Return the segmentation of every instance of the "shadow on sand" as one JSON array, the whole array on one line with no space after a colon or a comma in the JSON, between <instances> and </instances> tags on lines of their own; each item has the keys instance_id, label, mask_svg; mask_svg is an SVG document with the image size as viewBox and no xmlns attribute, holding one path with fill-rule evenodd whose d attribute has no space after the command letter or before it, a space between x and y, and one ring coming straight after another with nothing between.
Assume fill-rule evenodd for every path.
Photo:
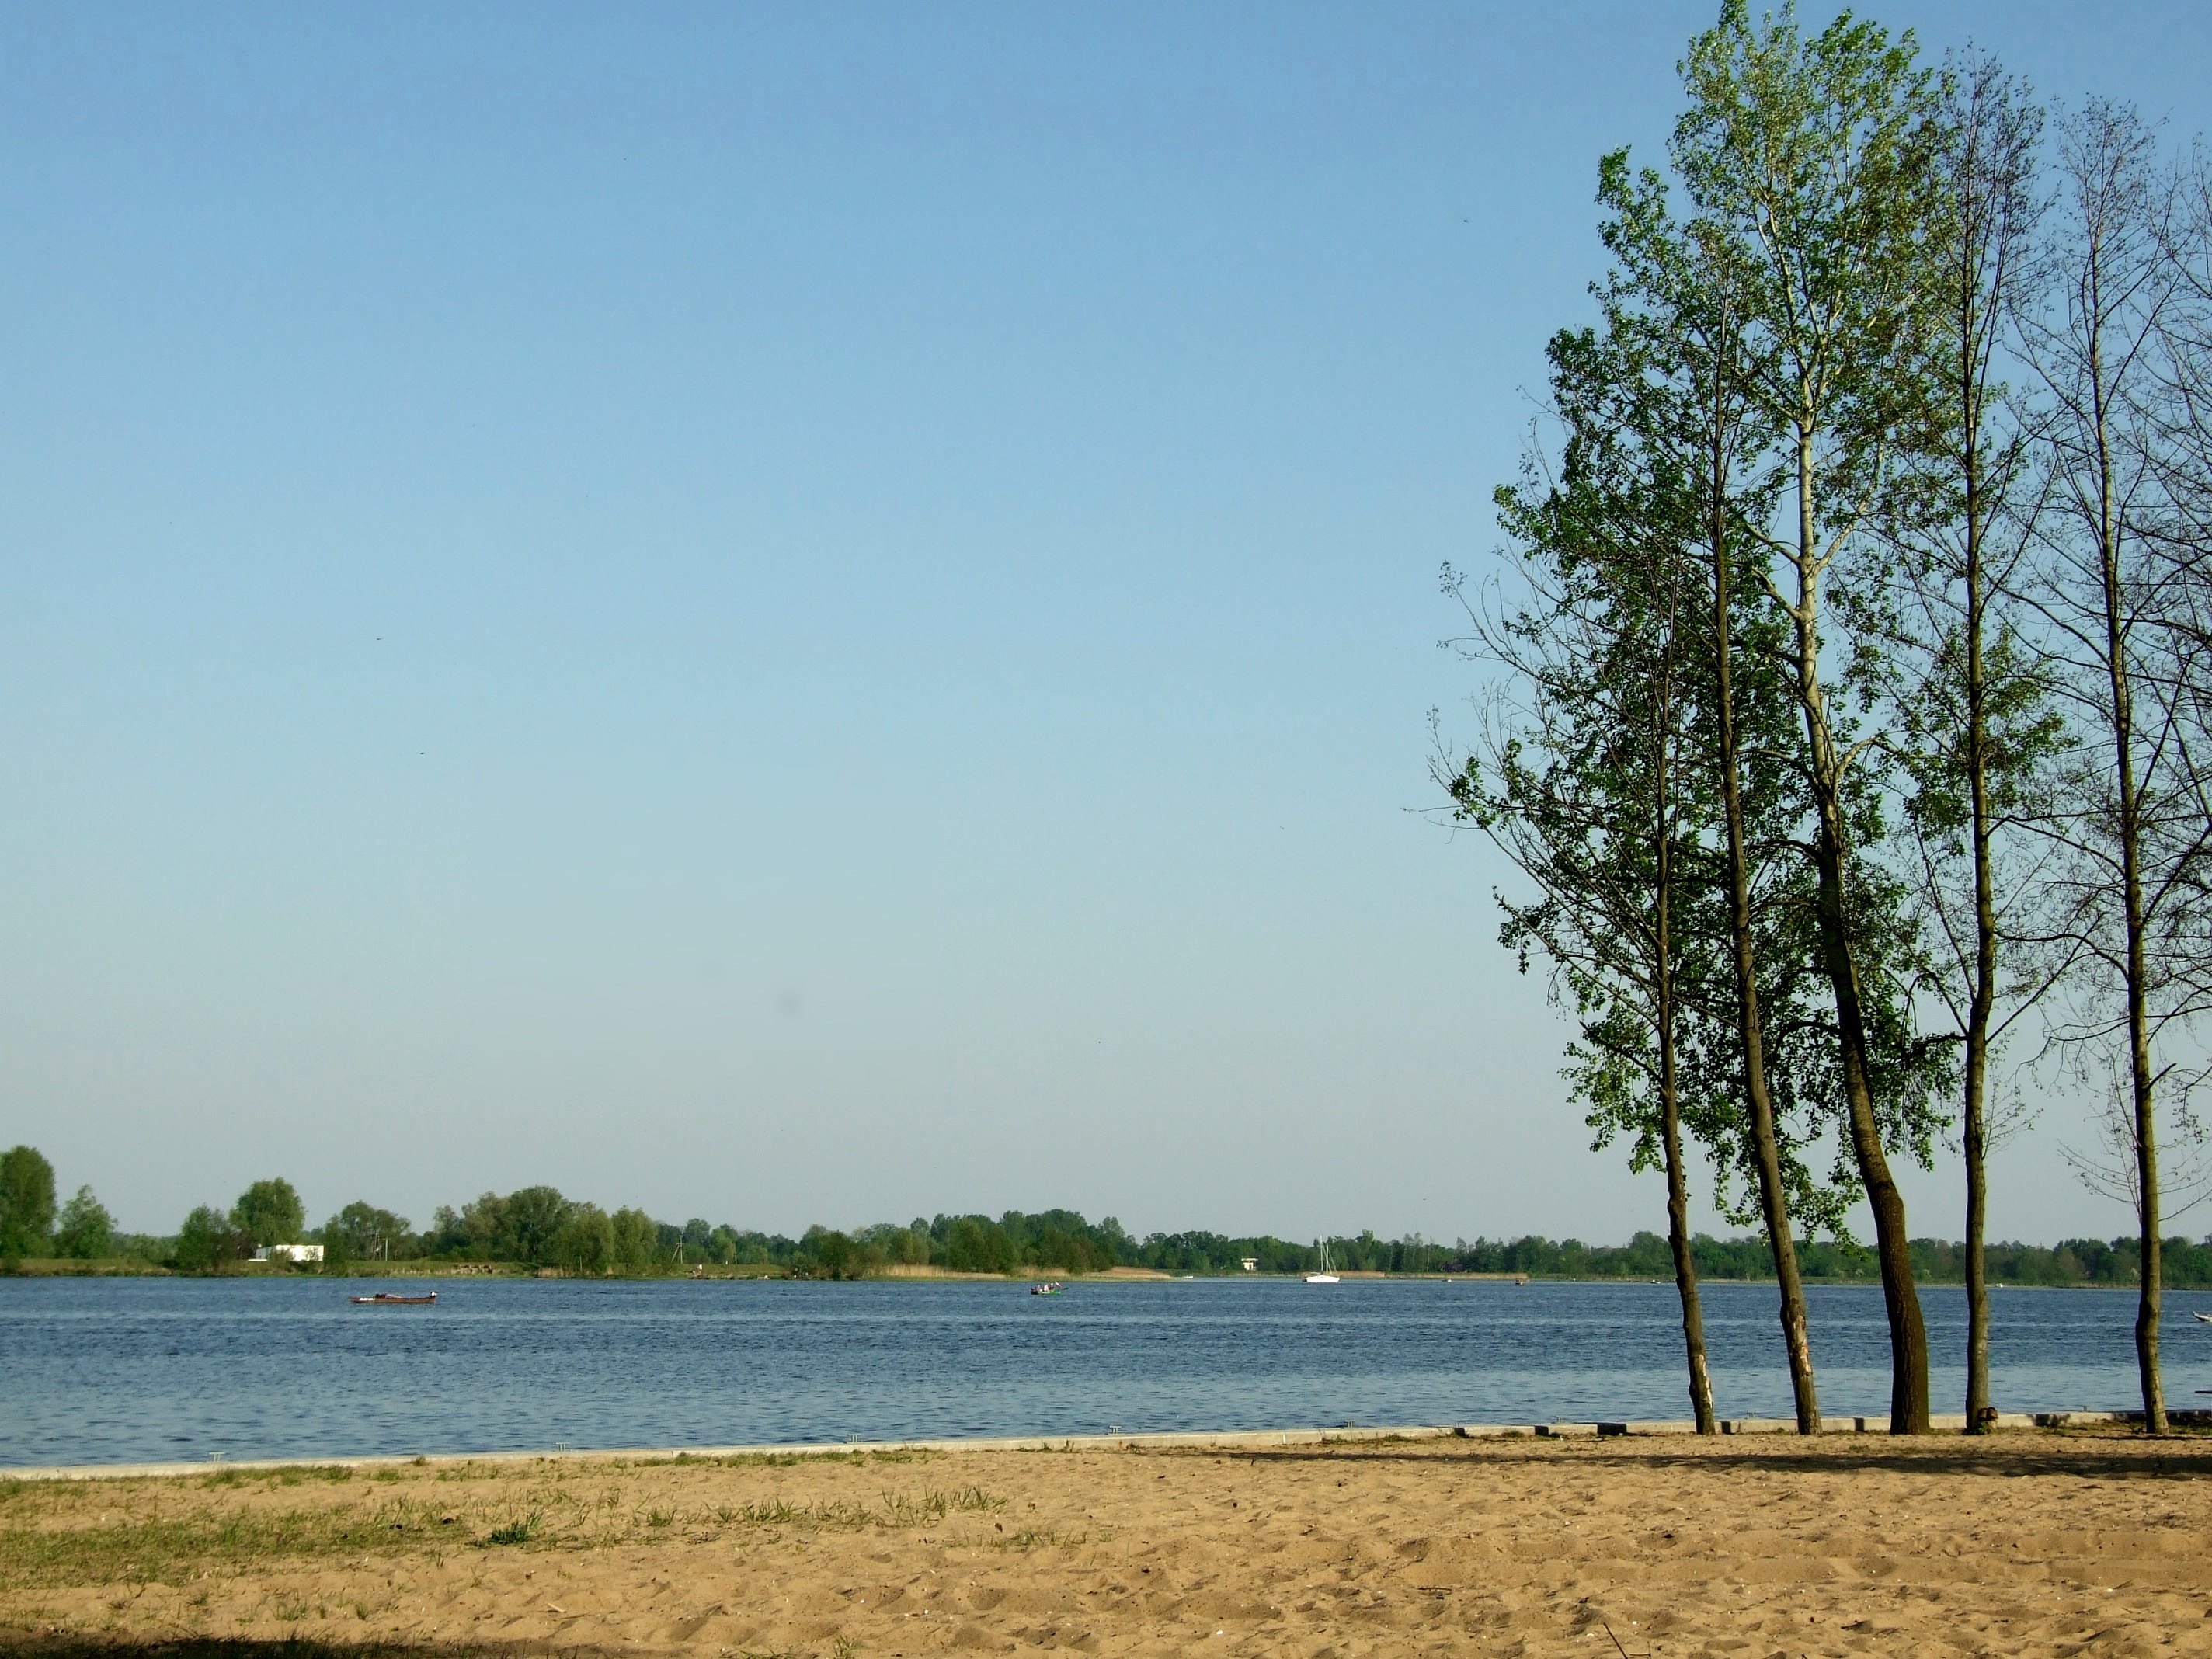
<instances>
[{"instance_id":1,"label":"shadow on sand","mask_svg":"<svg viewBox=\"0 0 2212 1659\"><path fill-rule=\"evenodd\" d=\"M1830 1435L1802 1441L1785 1435L1711 1438L1698 1443L1696 1451L1670 1451L1661 1440L1521 1440L1515 1453L1484 1443L1429 1442L1415 1446L1364 1445L1156 1453L1162 1455L1233 1456L1255 1462L1397 1461L1409 1463L1504 1464L1525 1461L1529 1448L1558 1445L1582 1466L1610 1464L1720 1473L1743 1468L1771 1473L1809 1473L1863 1469L1926 1475L2192 1480L2212 1477L2212 1434L2186 1433L2158 1437L2039 1438L2001 1435L1979 1443L1960 1435L1895 1439L1881 1435Z\"/></svg>"}]
</instances>

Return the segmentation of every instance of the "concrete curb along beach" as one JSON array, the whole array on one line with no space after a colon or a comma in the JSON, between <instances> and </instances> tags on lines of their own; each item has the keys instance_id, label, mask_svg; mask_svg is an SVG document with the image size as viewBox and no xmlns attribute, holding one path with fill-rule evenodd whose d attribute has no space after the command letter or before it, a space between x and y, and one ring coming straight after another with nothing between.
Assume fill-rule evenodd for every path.
<instances>
[{"instance_id":1,"label":"concrete curb along beach","mask_svg":"<svg viewBox=\"0 0 2212 1659\"><path fill-rule=\"evenodd\" d=\"M249 1474L296 1468L372 1469L398 1467L520 1464L548 1462L585 1463L703 1462L744 1457L834 1457L875 1453L1114 1450L1164 1449L1238 1450L1457 1438L1563 1438L1694 1434L1694 1424L1688 1419L1551 1421L1530 1425L1476 1424L1321 1429L1147 1432L1121 1434L540 1451L509 1451L204 1461L158 1463L0 1468L0 1480L72 1481L173 1477L228 1471ZM1996 1427L2018 1430L2140 1421L2141 1413L2081 1411L2000 1414ZM1790 1419L1729 1419L1720 1422L1723 1435L1792 1434L1796 1426ZM1824 1418L1823 1433L1887 1433L1886 1418ZM1936 1431L1964 1431L1963 1414L1931 1418Z\"/></svg>"}]
</instances>

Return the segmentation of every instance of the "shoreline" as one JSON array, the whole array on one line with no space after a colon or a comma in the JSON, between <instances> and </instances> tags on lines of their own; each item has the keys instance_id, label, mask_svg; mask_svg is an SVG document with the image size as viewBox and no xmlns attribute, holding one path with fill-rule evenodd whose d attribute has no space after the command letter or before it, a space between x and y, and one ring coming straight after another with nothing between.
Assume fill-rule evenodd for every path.
<instances>
[{"instance_id":1,"label":"shoreline","mask_svg":"<svg viewBox=\"0 0 2212 1659\"><path fill-rule=\"evenodd\" d=\"M1398 1426L1147 1431L1094 1435L1042 1435L872 1441L770 1443L704 1447L551 1449L76 1465L0 1465L0 1483L167 1479L228 1473L246 1475L297 1470L366 1471L490 1466L617 1464L647 1467L959 1453L1277 1449L1452 1440L1698 1438L1691 1419L1554 1419L1527 1424L1462 1423ZM2142 1419L2140 1410L2075 1410L1999 1413L1994 1427L2013 1433L2124 1425ZM1924 1444L1931 1437L1965 1434L1964 1414L1933 1414L1930 1437L1890 1437L1883 1417L1824 1417L1817 1439L1875 1437ZM1797 1436L1791 1418L1720 1419L1720 1438L1741 1436ZM2170 1411L2176 1429L2212 1429L2212 1411Z\"/></svg>"},{"instance_id":2,"label":"shoreline","mask_svg":"<svg viewBox=\"0 0 2212 1659\"><path fill-rule=\"evenodd\" d=\"M1298 1273L1196 1272L1186 1274L1127 1266L1088 1274L1040 1268L1015 1274L964 1272L927 1266L899 1267L839 1279L795 1274L772 1264L711 1265L702 1273L678 1270L584 1275L517 1262L421 1261L347 1265L338 1272L264 1264L215 1272L184 1271L143 1261L15 1258L0 1261L0 1279L167 1279L211 1282L452 1279L606 1284L769 1282L843 1285L942 1284L1025 1285L1048 1279L1085 1285L1181 1283L1296 1283L1305 1276ZM1340 1269L1341 1282L1607 1285L1672 1285L1669 1278L1621 1275L1572 1276L1505 1273L1407 1273ZM2082 1279L2063 1283L1992 1282L1991 1292L2066 1291L2136 1293L2135 1284ZM1881 1289L1879 1276L1844 1278L1808 1276L1802 1281L1809 1288ZM1701 1278L1699 1286L1774 1287L1774 1278ZM1920 1290L1963 1291L1962 1280L1922 1278ZM2166 1285L2168 1296L2212 1295L2212 1287Z\"/></svg>"}]
</instances>

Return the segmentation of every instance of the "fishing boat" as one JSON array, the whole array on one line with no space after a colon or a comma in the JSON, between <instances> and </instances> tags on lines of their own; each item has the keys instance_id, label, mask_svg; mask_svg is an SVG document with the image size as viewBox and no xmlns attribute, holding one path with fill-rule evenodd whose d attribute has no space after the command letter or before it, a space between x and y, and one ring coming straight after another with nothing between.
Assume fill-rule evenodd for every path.
<instances>
[{"instance_id":1,"label":"fishing boat","mask_svg":"<svg viewBox=\"0 0 2212 1659\"><path fill-rule=\"evenodd\" d=\"M1340 1282L1339 1276L1331 1270L1331 1262L1328 1245L1325 1241L1322 1249L1323 1260L1320 1272L1305 1275L1305 1283L1334 1285Z\"/></svg>"},{"instance_id":2,"label":"fishing boat","mask_svg":"<svg viewBox=\"0 0 2212 1659\"><path fill-rule=\"evenodd\" d=\"M1035 1296L1046 1296L1061 1294L1067 1288L1063 1281L1049 1281L1031 1285L1030 1293Z\"/></svg>"},{"instance_id":3,"label":"fishing boat","mask_svg":"<svg viewBox=\"0 0 2212 1659\"><path fill-rule=\"evenodd\" d=\"M371 1295L353 1297L349 1299L355 1305L424 1305L435 1304L438 1294L434 1291L419 1296L403 1295L392 1292L380 1291Z\"/></svg>"}]
</instances>

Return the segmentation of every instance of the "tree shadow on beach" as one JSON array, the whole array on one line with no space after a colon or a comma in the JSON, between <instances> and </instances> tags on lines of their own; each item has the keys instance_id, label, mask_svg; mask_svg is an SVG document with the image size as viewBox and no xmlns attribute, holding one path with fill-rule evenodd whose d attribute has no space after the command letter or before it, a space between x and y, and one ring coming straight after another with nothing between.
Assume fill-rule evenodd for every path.
<instances>
[{"instance_id":1,"label":"tree shadow on beach","mask_svg":"<svg viewBox=\"0 0 2212 1659\"><path fill-rule=\"evenodd\" d=\"M381 1641L347 1644L302 1639L265 1640L212 1638L137 1638L0 1630L0 1659L520 1659L520 1656L544 1654L548 1644L541 1642L505 1643L411 1644ZM614 1655L624 1650L562 1644L559 1651L580 1659Z\"/></svg>"},{"instance_id":2,"label":"tree shadow on beach","mask_svg":"<svg viewBox=\"0 0 2212 1659\"><path fill-rule=\"evenodd\" d=\"M2212 1479L2212 1436L2030 1439L2004 1436L1978 1443L1964 1436L1919 1438L1838 1433L1801 1441L1790 1436L1729 1437L1694 1442L1695 1449L1670 1450L1662 1441L1635 1437L1595 1441L1586 1438L1515 1441L1510 1450L1485 1443L1431 1442L1417 1446L1365 1445L1237 1450L1232 1455L1255 1462L1397 1462L1411 1464L1522 1466L1541 1448L1580 1469L1600 1465L1720 1473L1747 1468L1766 1473L1843 1473L1860 1469L1929 1475L1973 1475L2007 1478L2064 1476L2124 1480Z\"/></svg>"}]
</instances>

